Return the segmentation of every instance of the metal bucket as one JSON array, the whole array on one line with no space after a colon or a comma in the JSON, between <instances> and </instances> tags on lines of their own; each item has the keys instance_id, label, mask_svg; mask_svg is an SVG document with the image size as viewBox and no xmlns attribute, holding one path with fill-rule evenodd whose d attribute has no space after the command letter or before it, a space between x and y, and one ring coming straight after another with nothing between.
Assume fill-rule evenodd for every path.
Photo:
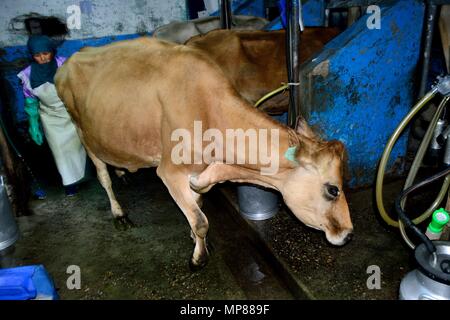
<instances>
[{"instance_id":1,"label":"metal bucket","mask_svg":"<svg viewBox=\"0 0 450 320\"><path fill-rule=\"evenodd\" d=\"M427 250L424 244L420 244L415 251L415 258L419 268L408 273L401 282L399 296L400 300L450 300L450 242L446 241L433 241L436 247L436 258L433 257Z\"/></svg>"},{"instance_id":2,"label":"metal bucket","mask_svg":"<svg viewBox=\"0 0 450 320\"><path fill-rule=\"evenodd\" d=\"M0 190L0 251L1 251L9 247L15 243L19 237L19 231L16 223L14 218L10 202L6 192L6 189L3 183L3 177L1 177Z\"/></svg>"},{"instance_id":3,"label":"metal bucket","mask_svg":"<svg viewBox=\"0 0 450 320\"><path fill-rule=\"evenodd\" d=\"M265 220L275 216L279 209L278 202L278 194L274 191L268 189L264 189L258 186L250 185L241 185L237 187L237 191L239 207L240 212L243 217L252 220Z\"/></svg>"}]
</instances>

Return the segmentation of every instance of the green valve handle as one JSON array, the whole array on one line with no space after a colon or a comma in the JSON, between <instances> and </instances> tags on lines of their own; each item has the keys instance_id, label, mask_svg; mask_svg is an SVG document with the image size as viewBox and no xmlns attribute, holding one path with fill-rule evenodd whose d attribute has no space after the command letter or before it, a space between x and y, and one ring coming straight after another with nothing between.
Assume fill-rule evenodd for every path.
<instances>
[{"instance_id":1,"label":"green valve handle","mask_svg":"<svg viewBox=\"0 0 450 320\"><path fill-rule=\"evenodd\" d=\"M449 214L445 209L441 208L433 212L431 223L428 226L428 231L435 233L440 233L443 229L445 225L449 222L450 218Z\"/></svg>"}]
</instances>

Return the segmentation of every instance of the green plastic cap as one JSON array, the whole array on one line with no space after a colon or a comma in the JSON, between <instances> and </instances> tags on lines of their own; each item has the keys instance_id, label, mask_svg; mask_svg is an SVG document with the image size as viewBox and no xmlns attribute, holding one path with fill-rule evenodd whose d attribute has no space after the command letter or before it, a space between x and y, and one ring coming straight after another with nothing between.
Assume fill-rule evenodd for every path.
<instances>
[{"instance_id":1,"label":"green plastic cap","mask_svg":"<svg viewBox=\"0 0 450 320\"><path fill-rule=\"evenodd\" d=\"M449 222L450 218L449 214L445 209L441 208L433 212L431 223L428 225L428 229L430 232L437 233L441 232L445 225Z\"/></svg>"}]
</instances>

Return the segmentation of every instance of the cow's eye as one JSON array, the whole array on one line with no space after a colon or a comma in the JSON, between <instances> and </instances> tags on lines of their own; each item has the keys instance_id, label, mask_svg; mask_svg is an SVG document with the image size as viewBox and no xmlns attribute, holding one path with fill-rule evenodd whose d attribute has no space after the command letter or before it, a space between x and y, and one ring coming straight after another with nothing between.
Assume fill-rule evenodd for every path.
<instances>
[{"instance_id":1,"label":"cow's eye","mask_svg":"<svg viewBox=\"0 0 450 320\"><path fill-rule=\"evenodd\" d=\"M334 185L327 183L325 185L325 196L329 201L334 200L339 196L340 192L338 187Z\"/></svg>"}]
</instances>

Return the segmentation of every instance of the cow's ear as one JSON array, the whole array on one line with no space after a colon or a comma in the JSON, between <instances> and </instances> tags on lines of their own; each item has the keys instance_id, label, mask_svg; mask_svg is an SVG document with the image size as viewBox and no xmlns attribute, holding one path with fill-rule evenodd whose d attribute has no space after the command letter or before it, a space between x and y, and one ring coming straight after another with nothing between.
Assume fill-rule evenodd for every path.
<instances>
[{"instance_id":1,"label":"cow's ear","mask_svg":"<svg viewBox=\"0 0 450 320\"><path fill-rule=\"evenodd\" d=\"M347 157L346 149L344 145L341 141L337 140L332 140L327 143L327 147L330 151L333 154L341 159L341 161L346 161Z\"/></svg>"},{"instance_id":2,"label":"cow's ear","mask_svg":"<svg viewBox=\"0 0 450 320\"><path fill-rule=\"evenodd\" d=\"M296 120L296 124L295 128L298 134L299 134L305 137L309 138L313 140L320 140L320 139L313 131L309 126L306 121L302 116L298 116Z\"/></svg>"},{"instance_id":3,"label":"cow's ear","mask_svg":"<svg viewBox=\"0 0 450 320\"><path fill-rule=\"evenodd\" d=\"M348 154L344 144L341 141L337 140L332 140L327 143L332 153L333 154L341 160L341 173L343 177L344 181L346 181L350 180L350 173L348 161Z\"/></svg>"}]
</instances>

